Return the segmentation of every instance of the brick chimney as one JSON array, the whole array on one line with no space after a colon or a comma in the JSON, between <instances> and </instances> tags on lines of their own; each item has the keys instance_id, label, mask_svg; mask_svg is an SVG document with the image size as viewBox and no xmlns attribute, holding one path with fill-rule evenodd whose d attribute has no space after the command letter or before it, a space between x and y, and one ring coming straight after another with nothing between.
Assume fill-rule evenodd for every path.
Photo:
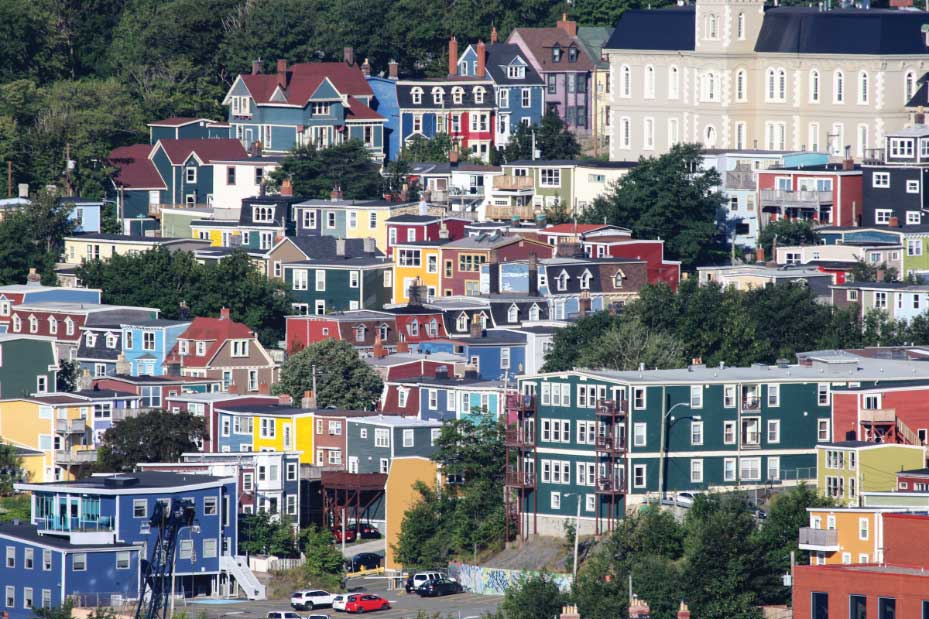
<instances>
[{"instance_id":1,"label":"brick chimney","mask_svg":"<svg viewBox=\"0 0 929 619\"><path fill-rule=\"evenodd\" d=\"M448 61L448 66L449 70L448 73L450 77L457 76L458 72L457 69L458 43L456 37L452 36L449 41L448 46L448 52L449 56Z\"/></svg>"},{"instance_id":2,"label":"brick chimney","mask_svg":"<svg viewBox=\"0 0 929 619\"><path fill-rule=\"evenodd\" d=\"M379 332L376 333L372 353L375 358L383 358L387 356L388 352L384 346Z\"/></svg>"},{"instance_id":3,"label":"brick chimney","mask_svg":"<svg viewBox=\"0 0 929 619\"><path fill-rule=\"evenodd\" d=\"M894 216L889 217L888 225L889 227L894 228L900 227L899 224L899 218Z\"/></svg>"},{"instance_id":4,"label":"brick chimney","mask_svg":"<svg viewBox=\"0 0 929 619\"><path fill-rule=\"evenodd\" d=\"M448 154L449 162L456 165L459 161L459 153L456 147L453 147Z\"/></svg>"},{"instance_id":5,"label":"brick chimney","mask_svg":"<svg viewBox=\"0 0 929 619\"><path fill-rule=\"evenodd\" d=\"M115 365L115 373L118 375L131 375L131 363L128 361L123 353L119 353Z\"/></svg>"},{"instance_id":6,"label":"brick chimney","mask_svg":"<svg viewBox=\"0 0 929 619\"><path fill-rule=\"evenodd\" d=\"M282 88L286 88L287 82L287 59L278 59L276 65L277 85Z\"/></svg>"},{"instance_id":7,"label":"brick chimney","mask_svg":"<svg viewBox=\"0 0 929 619\"><path fill-rule=\"evenodd\" d=\"M851 158L845 158L842 165L844 171L850 171L854 169L854 160Z\"/></svg>"},{"instance_id":8,"label":"brick chimney","mask_svg":"<svg viewBox=\"0 0 929 619\"><path fill-rule=\"evenodd\" d=\"M231 313L230 308L226 307L222 307L220 311L220 317L219 315L220 320L231 320Z\"/></svg>"},{"instance_id":9,"label":"brick chimney","mask_svg":"<svg viewBox=\"0 0 929 619\"><path fill-rule=\"evenodd\" d=\"M285 406L293 406L293 397L288 394L280 394L278 397L278 404Z\"/></svg>"},{"instance_id":10,"label":"brick chimney","mask_svg":"<svg viewBox=\"0 0 929 619\"><path fill-rule=\"evenodd\" d=\"M342 258L346 257L347 249L347 240L341 237L336 239L336 256Z\"/></svg>"},{"instance_id":11,"label":"brick chimney","mask_svg":"<svg viewBox=\"0 0 929 619\"><path fill-rule=\"evenodd\" d=\"M633 596L628 611L629 619L647 619L650 614L650 608L647 602L638 598L637 596Z\"/></svg>"},{"instance_id":12,"label":"brick chimney","mask_svg":"<svg viewBox=\"0 0 929 619\"><path fill-rule=\"evenodd\" d=\"M353 47L347 46L343 48L343 59L346 65L352 66L355 64L354 59L354 52Z\"/></svg>"},{"instance_id":13,"label":"brick chimney","mask_svg":"<svg viewBox=\"0 0 929 619\"><path fill-rule=\"evenodd\" d=\"M560 19L556 24L556 27L560 29L571 37L575 37L577 34L577 22L572 20L568 20L566 12L563 12L561 21Z\"/></svg>"},{"instance_id":14,"label":"brick chimney","mask_svg":"<svg viewBox=\"0 0 929 619\"><path fill-rule=\"evenodd\" d=\"M330 193L330 201L337 201L342 199L343 194L339 185L335 185Z\"/></svg>"},{"instance_id":15,"label":"brick chimney","mask_svg":"<svg viewBox=\"0 0 929 619\"><path fill-rule=\"evenodd\" d=\"M485 77L486 45L482 40L479 40L476 47L477 62L476 65L476 77L481 78Z\"/></svg>"},{"instance_id":16,"label":"brick chimney","mask_svg":"<svg viewBox=\"0 0 929 619\"><path fill-rule=\"evenodd\" d=\"M756 262L764 264L765 260L765 252L763 247L759 246L755 249L756 253Z\"/></svg>"},{"instance_id":17,"label":"brick chimney","mask_svg":"<svg viewBox=\"0 0 929 619\"><path fill-rule=\"evenodd\" d=\"M470 326L470 331L469 333L472 338L480 338L482 335L482 326L479 314L475 313L472 316L472 320Z\"/></svg>"},{"instance_id":18,"label":"brick chimney","mask_svg":"<svg viewBox=\"0 0 929 619\"><path fill-rule=\"evenodd\" d=\"M258 386L258 391L260 395L270 395L270 384L266 383L260 383Z\"/></svg>"},{"instance_id":19,"label":"brick chimney","mask_svg":"<svg viewBox=\"0 0 929 619\"><path fill-rule=\"evenodd\" d=\"M388 63L388 78L392 80L399 80L399 67L397 61L391 59Z\"/></svg>"},{"instance_id":20,"label":"brick chimney","mask_svg":"<svg viewBox=\"0 0 929 619\"><path fill-rule=\"evenodd\" d=\"M559 619L580 619L580 615L577 606L563 606Z\"/></svg>"},{"instance_id":21,"label":"brick chimney","mask_svg":"<svg viewBox=\"0 0 929 619\"><path fill-rule=\"evenodd\" d=\"M405 341L401 341L397 343L396 350L397 353L408 353L410 349L409 344Z\"/></svg>"},{"instance_id":22,"label":"brick chimney","mask_svg":"<svg viewBox=\"0 0 929 619\"><path fill-rule=\"evenodd\" d=\"M293 187L292 182L289 178L285 178L281 184L280 191L280 195L285 196L293 196Z\"/></svg>"},{"instance_id":23,"label":"brick chimney","mask_svg":"<svg viewBox=\"0 0 929 619\"><path fill-rule=\"evenodd\" d=\"M316 396L312 390L305 391L301 400L301 408L308 409L316 409Z\"/></svg>"},{"instance_id":24,"label":"brick chimney","mask_svg":"<svg viewBox=\"0 0 929 619\"><path fill-rule=\"evenodd\" d=\"M493 26L492 29L490 36L490 43L495 45L498 41L498 34L497 30L495 26Z\"/></svg>"},{"instance_id":25,"label":"brick chimney","mask_svg":"<svg viewBox=\"0 0 929 619\"><path fill-rule=\"evenodd\" d=\"M258 59L252 62L252 74L254 75L261 74L263 66L262 60Z\"/></svg>"},{"instance_id":26,"label":"brick chimney","mask_svg":"<svg viewBox=\"0 0 929 619\"><path fill-rule=\"evenodd\" d=\"M691 619L691 614L688 605L683 601L681 601L679 609L677 615L677 619Z\"/></svg>"},{"instance_id":27,"label":"brick chimney","mask_svg":"<svg viewBox=\"0 0 929 619\"><path fill-rule=\"evenodd\" d=\"M362 73L366 77L370 76L371 72L371 66L368 58L365 59L361 66Z\"/></svg>"}]
</instances>

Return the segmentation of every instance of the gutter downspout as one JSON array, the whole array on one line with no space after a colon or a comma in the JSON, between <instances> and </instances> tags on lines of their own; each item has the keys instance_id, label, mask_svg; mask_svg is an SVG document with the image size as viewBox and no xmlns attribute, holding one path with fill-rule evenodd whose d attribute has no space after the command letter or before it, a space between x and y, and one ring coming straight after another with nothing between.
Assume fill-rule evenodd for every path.
<instances>
[{"instance_id":1,"label":"gutter downspout","mask_svg":"<svg viewBox=\"0 0 929 619\"><path fill-rule=\"evenodd\" d=\"M665 432L666 417L667 411L666 386L662 386L662 400L660 424L659 467L658 491L659 495L659 503L665 498L664 487L664 478L665 460L666 456L665 451L665 443L666 439Z\"/></svg>"}]
</instances>

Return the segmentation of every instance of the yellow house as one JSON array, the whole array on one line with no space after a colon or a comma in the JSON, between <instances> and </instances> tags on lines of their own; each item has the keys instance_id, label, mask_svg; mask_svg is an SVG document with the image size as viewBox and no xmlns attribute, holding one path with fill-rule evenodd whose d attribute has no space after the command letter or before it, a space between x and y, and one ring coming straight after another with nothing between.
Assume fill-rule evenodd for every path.
<instances>
[{"instance_id":1,"label":"yellow house","mask_svg":"<svg viewBox=\"0 0 929 619\"><path fill-rule=\"evenodd\" d=\"M409 288L416 283L425 287L427 295L434 297L438 296L441 289L441 247L447 240L404 243L398 243L393 246L394 273L393 280L393 303L405 303L409 301Z\"/></svg>"},{"instance_id":2,"label":"yellow house","mask_svg":"<svg viewBox=\"0 0 929 619\"><path fill-rule=\"evenodd\" d=\"M850 506L860 506L860 493L865 492L893 491L897 486L896 474L900 471L924 468L926 460L925 448L921 446L890 443L878 443L855 441L844 441L817 445L817 485L820 493L833 499L840 504Z\"/></svg>"},{"instance_id":3,"label":"yellow house","mask_svg":"<svg viewBox=\"0 0 929 619\"><path fill-rule=\"evenodd\" d=\"M203 241L209 241L211 247L232 247L240 244L241 234L238 228L239 220L199 219L190 222L191 238Z\"/></svg>"},{"instance_id":4,"label":"yellow house","mask_svg":"<svg viewBox=\"0 0 929 619\"><path fill-rule=\"evenodd\" d=\"M799 544L800 549L810 551L810 564L815 565L827 565L861 563L877 563L883 561L883 514L915 511L919 508L837 508L808 508L811 526L800 529Z\"/></svg>"},{"instance_id":5,"label":"yellow house","mask_svg":"<svg viewBox=\"0 0 929 619\"><path fill-rule=\"evenodd\" d=\"M171 251L185 250L192 251L209 247L209 242L191 239L174 239L158 237L138 237L116 234L86 234L72 237L65 237L63 262L69 265L79 265L86 260L106 260L115 255L131 255L145 252L158 247L165 247Z\"/></svg>"},{"instance_id":6,"label":"yellow house","mask_svg":"<svg viewBox=\"0 0 929 619\"><path fill-rule=\"evenodd\" d=\"M314 464L313 433L313 416L311 412L300 409L291 409L285 408L281 411L273 412L258 410L252 413L253 419L253 451L302 451L300 460L301 464Z\"/></svg>"},{"instance_id":7,"label":"yellow house","mask_svg":"<svg viewBox=\"0 0 929 619\"><path fill-rule=\"evenodd\" d=\"M75 479L80 468L96 461L91 430L88 420L92 418L93 404L85 399L65 394L56 394L40 397L0 400L0 436L4 441L29 452L22 462L32 482L45 482Z\"/></svg>"},{"instance_id":8,"label":"yellow house","mask_svg":"<svg viewBox=\"0 0 929 619\"><path fill-rule=\"evenodd\" d=\"M414 487L419 480L432 489L436 489L438 477L438 465L430 459L418 456L394 457L390 464L385 490L385 539L386 543L385 566L387 570L401 569L405 566L398 563L395 557L394 546L397 542L404 515L420 498L420 494Z\"/></svg>"}]
</instances>

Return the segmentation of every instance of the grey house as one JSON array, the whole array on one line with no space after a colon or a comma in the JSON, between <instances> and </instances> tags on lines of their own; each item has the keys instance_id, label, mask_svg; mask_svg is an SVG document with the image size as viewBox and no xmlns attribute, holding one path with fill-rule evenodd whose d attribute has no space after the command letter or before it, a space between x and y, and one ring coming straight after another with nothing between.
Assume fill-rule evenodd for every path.
<instances>
[{"instance_id":1,"label":"grey house","mask_svg":"<svg viewBox=\"0 0 929 619\"><path fill-rule=\"evenodd\" d=\"M396 416L376 416L348 419L347 446L348 472L353 473L388 473L391 461L396 457L418 456L428 458L432 456L441 427L441 422Z\"/></svg>"}]
</instances>

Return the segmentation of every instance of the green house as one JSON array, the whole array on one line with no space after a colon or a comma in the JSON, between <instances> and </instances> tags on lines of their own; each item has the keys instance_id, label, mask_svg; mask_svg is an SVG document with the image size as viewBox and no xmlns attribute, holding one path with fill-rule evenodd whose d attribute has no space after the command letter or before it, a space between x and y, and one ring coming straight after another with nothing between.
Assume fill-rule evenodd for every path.
<instances>
[{"instance_id":1,"label":"green house","mask_svg":"<svg viewBox=\"0 0 929 619\"><path fill-rule=\"evenodd\" d=\"M38 393L55 392L58 367L58 361L54 338L35 336L4 334L0 336L0 399L16 398Z\"/></svg>"},{"instance_id":2,"label":"green house","mask_svg":"<svg viewBox=\"0 0 929 619\"><path fill-rule=\"evenodd\" d=\"M817 446L817 485L819 492L834 499L842 505L854 507L860 506L860 492L889 492L897 489L897 472L923 468L926 463L925 448L921 446L889 443L875 443L859 441L845 441L825 444Z\"/></svg>"},{"instance_id":3,"label":"green house","mask_svg":"<svg viewBox=\"0 0 929 619\"><path fill-rule=\"evenodd\" d=\"M382 309L384 305L391 302L393 291L393 264L381 256L359 256L355 257L336 257L329 259L317 259L286 263L282 266L284 282L291 295L295 314L323 314L338 311L365 309Z\"/></svg>"}]
</instances>

